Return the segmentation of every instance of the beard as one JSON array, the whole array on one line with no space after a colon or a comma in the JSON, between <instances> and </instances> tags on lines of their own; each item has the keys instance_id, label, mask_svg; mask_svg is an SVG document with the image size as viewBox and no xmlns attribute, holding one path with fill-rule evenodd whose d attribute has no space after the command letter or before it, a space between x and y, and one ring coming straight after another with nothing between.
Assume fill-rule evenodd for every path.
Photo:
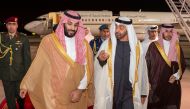
<instances>
[{"instance_id":1,"label":"beard","mask_svg":"<svg viewBox=\"0 0 190 109\"><path fill-rule=\"evenodd\" d=\"M74 37L77 31L73 30L68 30L66 26L64 24L64 32L65 36L69 37L70 38Z\"/></svg>"},{"instance_id":2,"label":"beard","mask_svg":"<svg viewBox=\"0 0 190 109\"><path fill-rule=\"evenodd\" d=\"M170 35L165 36L164 33L162 36L164 37L162 38L168 41L170 41L172 38L172 36Z\"/></svg>"},{"instance_id":3,"label":"beard","mask_svg":"<svg viewBox=\"0 0 190 109\"><path fill-rule=\"evenodd\" d=\"M155 40L157 36L155 35L151 35L153 36L149 36L150 41L151 40Z\"/></svg>"},{"instance_id":4,"label":"beard","mask_svg":"<svg viewBox=\"0 0 190 109\"><path fill-rule=\"evenodd\" d=\"M127 35L128 34L126 30L125 32L121 33L120 32L116 32L115 35L117 39L121 39Z\"/></svg>"}]
</instances>

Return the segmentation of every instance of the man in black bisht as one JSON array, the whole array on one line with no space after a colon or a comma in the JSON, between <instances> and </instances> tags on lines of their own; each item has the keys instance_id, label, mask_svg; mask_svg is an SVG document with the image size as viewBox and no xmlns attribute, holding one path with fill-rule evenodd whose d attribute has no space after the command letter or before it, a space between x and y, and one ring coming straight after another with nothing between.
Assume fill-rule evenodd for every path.
<instances>
[{"instance_id":1,"label":"man in black bisht","mask_svg":"<svg viewBox=\"0 0 190 109\"><path fill-rule=\"evenodd\" d=\"M147 109L180 109L181 97L181 86L180 81L185 70L186 66L185 60L184 57L183 52L179 43L179 35L178 35L176 30L172 24L162 24L160 30L158 41L152 42L149 47L145 57L147 62L148 74L150 86L151 86L149 94L148 107Z\"/></svg>"}]
</instances>

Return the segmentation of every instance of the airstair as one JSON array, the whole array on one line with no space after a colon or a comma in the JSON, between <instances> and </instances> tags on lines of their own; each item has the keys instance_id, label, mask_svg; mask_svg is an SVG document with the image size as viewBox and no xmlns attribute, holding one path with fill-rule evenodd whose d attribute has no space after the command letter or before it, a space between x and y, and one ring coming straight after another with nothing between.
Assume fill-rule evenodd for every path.
<instances>
[{"instance_id":1,"label":"airstair","mask_svg":"<svg viewBox=\"0 0 190 109\"><path fill-rule=\"evenodd\" d=\"M172 12L176 18L177 22L179 22L180 25L184 32L186 36L190 43L190 0L165 0Z\"/></svg>"}]
</instances>

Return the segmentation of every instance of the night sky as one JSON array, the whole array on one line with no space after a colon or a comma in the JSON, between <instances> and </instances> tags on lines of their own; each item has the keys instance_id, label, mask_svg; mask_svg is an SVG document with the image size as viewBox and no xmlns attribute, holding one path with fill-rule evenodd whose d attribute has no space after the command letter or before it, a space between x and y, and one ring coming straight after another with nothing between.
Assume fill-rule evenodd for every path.
<instances>
[{"instance_id":1,"label":"night sky","mask_svg":"<svg viewBox=\"0 0 190 109\"><path fill-rule=\"evenodd\" d=\"M114 14L116 14L120 11L139 11L140 9L143 11L170 11L165 1L166 0L24 0L1 0L0 13L0 20L1 22L5 21L6 18L10 16L18 16L19 18L20 30L22 30L23 26L35 18L43 14L45 14L51 11L62 11L66 9L79 10L83 11L88 10L106 10L113 11ZM2 24L1 26L0 28L2 28Z\"/></svg>"}]
</instances>

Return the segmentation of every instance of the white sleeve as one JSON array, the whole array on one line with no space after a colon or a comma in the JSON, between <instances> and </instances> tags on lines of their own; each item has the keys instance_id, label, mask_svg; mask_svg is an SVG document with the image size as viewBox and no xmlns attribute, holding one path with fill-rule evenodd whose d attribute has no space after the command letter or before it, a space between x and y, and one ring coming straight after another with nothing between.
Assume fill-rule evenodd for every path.
<instances>
[{"instance_id":1,"label":"white sleeve","mask_svg":"<svg viewBox=\"0 0 190 109\"><path fill-rule=\"evenodd\" d=\"M180 76L179 75L179 69L178 72L172 75L176 77L176 80L179 80Z\"/></svg>"},{"instance_id":2,"label":"white sleeve","mask_svg":"<svg viewBox=\"0 0 190 109\"><path fill-rule=\"evenodd\" d=\"M149 83L148 76L147 65L144 55L143 55L140 60L139 65L140 69L141 67L141 74L142 72L141 76L142 74L141 79L141 95L145 95L148 96L149 90Z\"/></svg>"},{"instance_id":3,"label":"white sleeve","mask_svg":"<svg viewBox=\"0 0 190 109\"><path fill-rule=\"evenodd\" d=\"M86 67L85 65L85 74L81 81L80 82L79 87L78 85L78 89L86 89L87 87L87 74L86 70L87 72Z\"/></svg>"}]
</instances>

